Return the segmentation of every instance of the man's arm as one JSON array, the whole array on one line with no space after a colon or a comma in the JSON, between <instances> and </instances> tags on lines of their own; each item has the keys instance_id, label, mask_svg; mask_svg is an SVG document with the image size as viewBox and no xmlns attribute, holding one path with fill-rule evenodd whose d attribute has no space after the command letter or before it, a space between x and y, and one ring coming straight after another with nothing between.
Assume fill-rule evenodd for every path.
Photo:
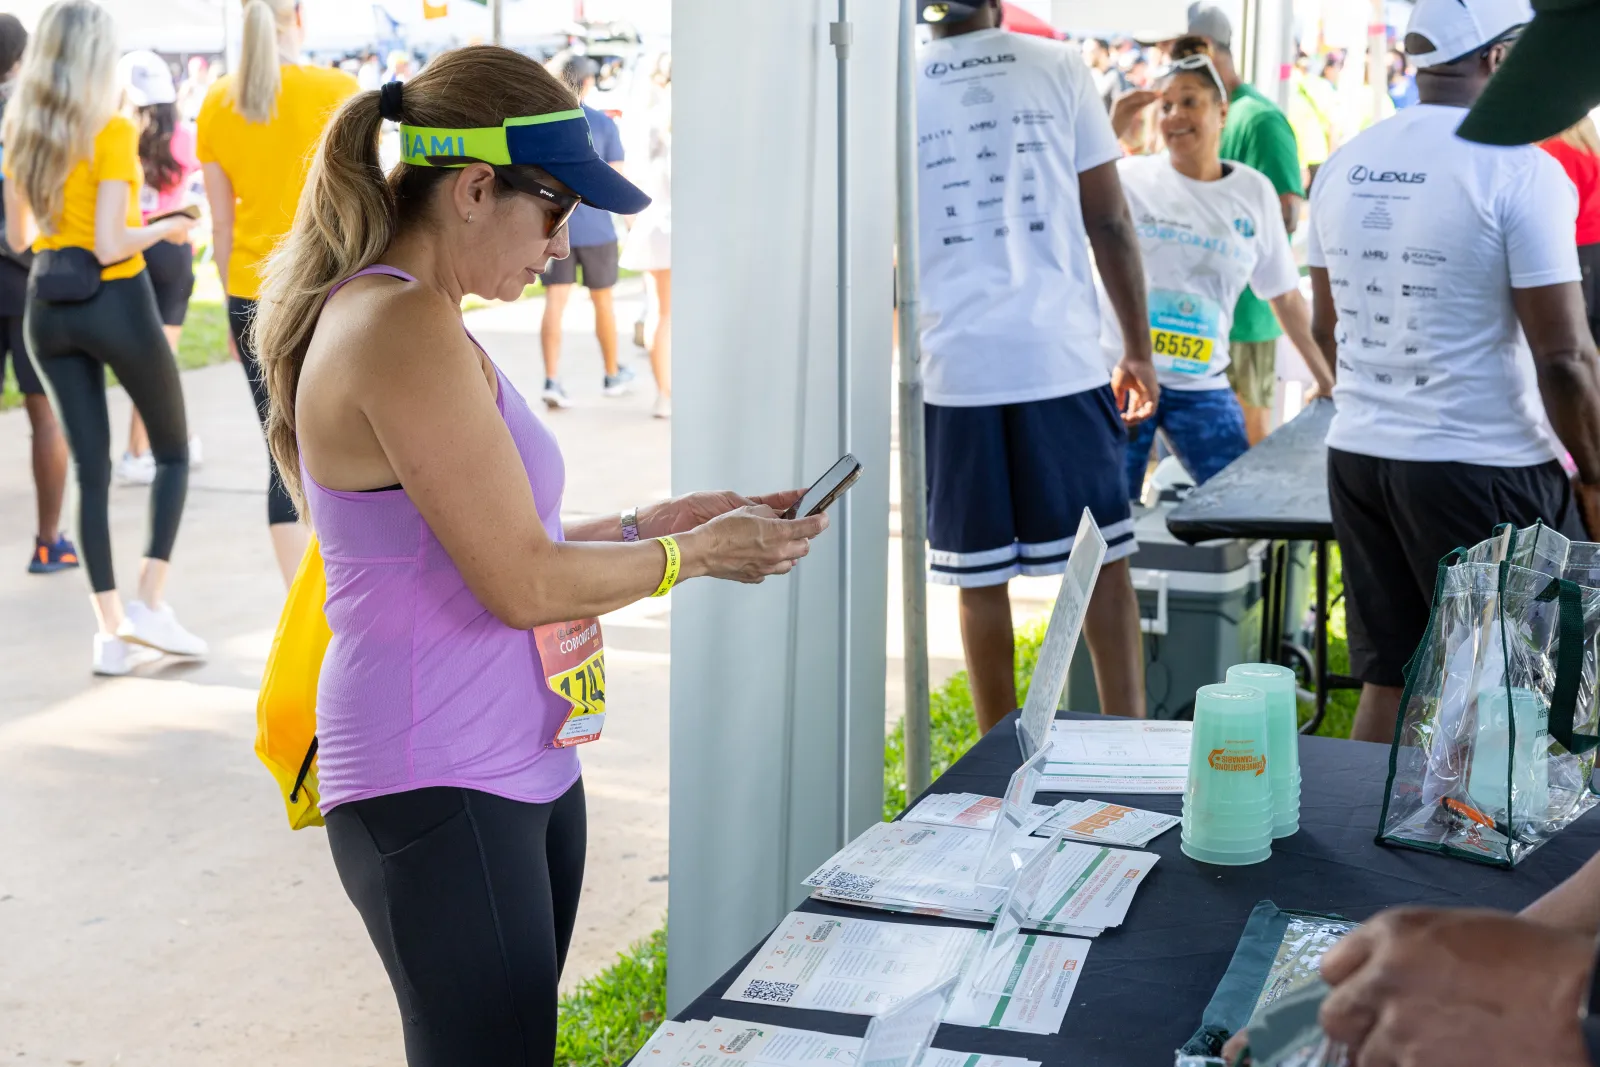
<instances>
[{"instance_id":1,"label":"man's arm","mask_svg":"<svg viewBox=\"0 0 1600 1067\"><path fill-rule=\"evenodd\" d=\"M1151 357L1149 324L1142 262L1132 223L1115 162L1109 162L1079 173L1082 217L1101 279L1118 321L1124 344L1124 355L1113 374L1112 385L1125 421L1134 424L1153 415L1159 390Z\"/></svg>"},{"instance_id":2,"label":"man's arm","mask_svg":"<svg viewBox=\"0 0 1600 1067\"><path fill-rule=\"evenodd\" d=\"M1280 205L1286 230L1291 236L1296 230L1300 213L1300 206L1304 198L1297 194L1291 193L1284 193L1279 196Z\"/></svg>"},{"instance_id":3,"label":"man's arm","mask_svg":"<svg viewBox=\"0 0 1600 1067\"><path fill-rule=\"evenodd\" d=\"M1478 910L1401 908L1382 913L1332 947L1321 960L1321 976L1333 987L1320 1008L1320 1022L1329 1039L1349 1045L1353 1062L1365 1064L1536 1064L1540 1067L1591 1067L1580 1019L1594 965L1593 939L1502 913Z\"/></svg>"},{"instance_id":4,"label":"man's arm","mask_svg":"<svg viewBox=\"0 0 1600 1067\"><path fill-rule=\"evenodd\" d=\"M1312 286L1312 307L1311 334L1322 354L1332 383L1336 383L1338 374L1338 358L1336 334L1337 310L1327 269L1313 266L1309 269Z\"/></svg>"},{"instance_id":5,"label":"man's arm","mask_svg":"<svg viewBox=\"0 0 1600 1067\"><path fill-rule=\"evenodd\" d=\"M1591 539L1600 539L1600 376L1594 344L1588 328L1580 283L1567 282L1512 291L1513 305L1533 354L1541 396L1552 428L1577 465L1574 483L1583 523Z\"/></svg>"},{"instance_id":6,"label":"man's arm","mask_svg":"<svg viewBox=\"0 0 1600 1067\"><path fill-rule=\"evenodd\" d=\"M1600 853L1597 853L1576 873L1552 889L1522 911L1521 916L1544 924L1576 931L1590 937L1600 936Z\"/></svg>"}]
</instances>

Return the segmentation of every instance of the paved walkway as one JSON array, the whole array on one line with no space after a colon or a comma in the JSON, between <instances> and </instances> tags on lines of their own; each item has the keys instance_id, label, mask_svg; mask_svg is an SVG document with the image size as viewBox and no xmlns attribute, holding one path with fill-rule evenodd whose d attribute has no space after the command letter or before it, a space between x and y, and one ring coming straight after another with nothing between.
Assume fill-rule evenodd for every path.
<instances>
[{"instance_id":1,"label":"paved walkway","mask_svg":"<svg viewBox=\"0 0 1600 1067\"><path fill-rule=\"evenodd\" d=\"M0 1064L214 1066L221 1064L392 1065L402 1062L393 996L357 916L342 894L320 830L289 832L273 782L252 754L255 692L283 596L264 530L265 454L238 366L227 364L184 375L191 422L203 441L206 464L194 474L169 596L186 624L211 642L214 654L206 664L159 666L136 678L94 681L89 674L91 616L81 573L35 578L21 569L31 544L32 491L26 468L27 423L22 411L0 414L0 740ZM604 741L583 751L590 820L590 859L566 986L599 970L623 947L660 925L666 904L669 598L639 604L605 619L613 716ZM648 417L653 392L644 355L624 340L623 355L638 368L641 389L621 401L599 397L600 363L587 300L579 294L568 312L565 380L577 406L549 419L567 454L569 515L598 514L669 494L670 425ZM470 326L525 395L535 396L542 379L536 337L542 301L473 311ZM143 535L145 491L119 487L112 502L120 580L131 585ZM961 666L954 590L933 588L929 597L935 682ZM892 721L902 709L897 542L891 560L888 694ZM643 300L637 279L618 287L618 318L626 332ZM1048 583L1020 587L1019 617L1038 613ZM128 403L118 390L112 394L112 425L126 426Z\"/></svg>"}]
</instances>

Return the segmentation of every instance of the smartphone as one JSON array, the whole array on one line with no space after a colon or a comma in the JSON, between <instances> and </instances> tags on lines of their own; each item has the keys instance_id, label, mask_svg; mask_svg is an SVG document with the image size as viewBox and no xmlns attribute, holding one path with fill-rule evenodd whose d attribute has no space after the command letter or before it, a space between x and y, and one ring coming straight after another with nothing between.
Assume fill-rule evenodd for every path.
<instances>
[{"instance_id":1,"label":"smartphone","mask_svg":"<svg viewBox=\"0 0 1600 1067\"><path fill-rule=\"evenodd\" d=\"M173 210L154 215L147 220L147 224L178 216L183 216L196 221L201 218L201 210L197 205L189 204Z\"/></svg>"},{"instance_id":2,"label":"smartphone","mask_svg":"<svg viewBox=\"0 0 1600 1067\"><path fill-rule=\"evenodd\" d=\"M862 469L860 461L850 453L840 459L804 493L800 499L780 516L785 519L811 516L826 510L858 480Z\"/></svg>"}]
</instances>

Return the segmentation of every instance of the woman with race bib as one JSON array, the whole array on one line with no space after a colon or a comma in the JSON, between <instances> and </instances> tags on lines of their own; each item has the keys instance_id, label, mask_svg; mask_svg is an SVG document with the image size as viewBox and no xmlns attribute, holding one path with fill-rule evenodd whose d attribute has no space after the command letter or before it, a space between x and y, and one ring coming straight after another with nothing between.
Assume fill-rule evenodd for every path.
<instances>
[{"instance_id":1,"label":"woman with race bib","mask_svg":"<svg viewBox=\"0 0 1600 1067\"><path fill-rule=\"evenodd\" d=\"M1330 393L1334 381L1310 332L1310 312L1298 289L1298 275L1275 191L1264 176L1247 166L1220 160L1219 147L1228 97L1202 38L1182 38L1173 46L1174 61L1148 102L1159 100L1159 126L1167 145L1164 154L1124 158L1117 167L1134 218L1146 277L1153 355L1162 391L1155 416L1131 430L1126 464L1130 499L1139 498L1153 439L1158 429L1196 483L1203 483L1250 448L1242 411L1224 373L1229 361L1228 338L1234 306L1246 285L1270 304L1284 330L1310 367L1320 393ZM1115 315L1102 311L1102 341L1110 360L1121 356L1122 342Z\"/></svg>"},{"instance_id":2,"label":"woman with race bib","mask_svg":"<svg viewBox=\"0 0 1600 1067\"><path fill-rule=\"evenodd\" d=\"M292 230L268 263L253 330L270 397L268 440L290 491L319 536L327 577L326 617L333 633L321 671L317 711L321 805L337 870L386 967L399 1002L408 1061L413 1067L547 1065L554 1059L559 975L574 926L585 858L586 816L576 745L599 737L605 714L603 636L597 617L701 575L750 582L789 571L827 519L779 519L798 492L748 500L729 492L698 493L616 515L562 524L565 465L555 438L465 329L459 305L466 294L513 300L570 246L565 224L580 200L619 214L637 214L649 200L595 154L584 113L568 90L531 59L506 49L478 45L442 53L411 80L356 95L336 113L316 155ZM399 123L403 160L385 177L377 146L383 121Z\"/></svg>"}]
</instances>

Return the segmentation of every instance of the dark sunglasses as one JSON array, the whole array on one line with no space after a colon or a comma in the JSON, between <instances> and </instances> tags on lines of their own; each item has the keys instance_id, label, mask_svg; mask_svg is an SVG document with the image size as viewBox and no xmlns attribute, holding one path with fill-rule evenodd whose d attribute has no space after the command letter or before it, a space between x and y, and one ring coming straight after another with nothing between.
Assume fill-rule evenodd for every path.
<instances>
[{"instance_id":1,"label":"dark sunglasses","mask_svg":"<svg viewBox=\"0 0 1600 1067\"><path fill-rule=\"evenodd\" d=\"M554 238L569 221L581 201L579 196L558 191L511 167L489 164L499 178L514 189L551 205L554 211L546 216L546 239ZM430 165L437 167L454 167L482 161L462 156L440 156L430 155L425 157Z\"/></svg>"}]
</instances>

